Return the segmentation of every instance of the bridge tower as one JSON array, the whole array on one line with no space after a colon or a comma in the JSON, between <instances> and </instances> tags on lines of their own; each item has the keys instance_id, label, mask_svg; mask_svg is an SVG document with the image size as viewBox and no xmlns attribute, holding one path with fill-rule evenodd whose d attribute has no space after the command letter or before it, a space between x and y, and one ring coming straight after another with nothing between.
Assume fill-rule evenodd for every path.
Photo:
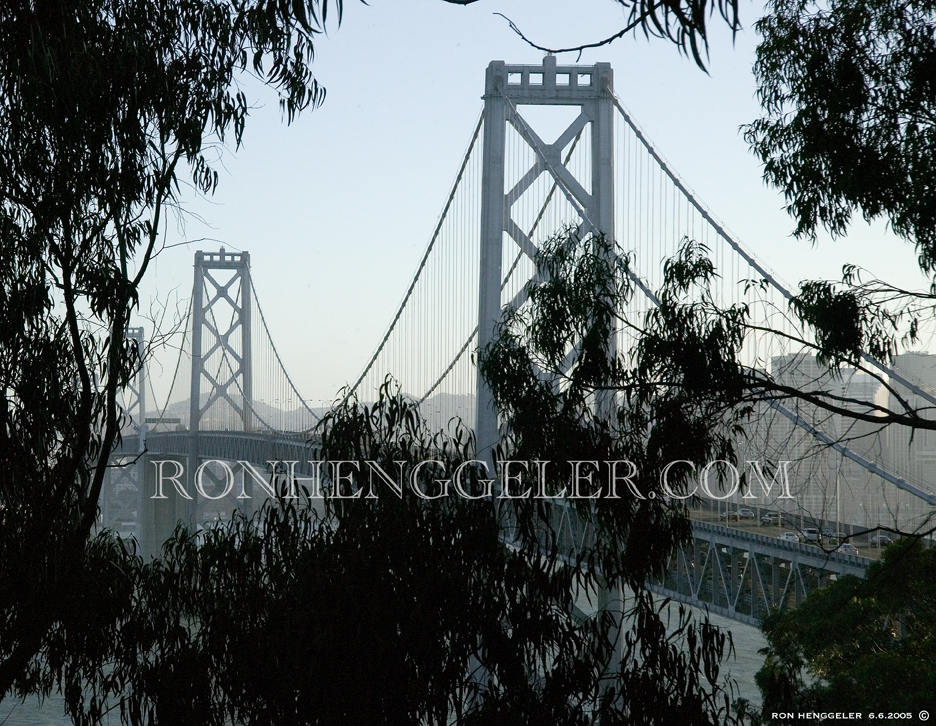
<instances>
[{"instance_id":1,"label":"bridge tower","mask_svg":"<svg viewBox=\"0 0 936 726\"><path fill-rule=\"evenodd\" d=\"M598 63L592 66L558 66L554 55L546 55L541 66L509 65L501 61L491 61L486 72L483 148L478 341L481 351L491 342L501 313L502 260L504 235L509 235L531 260L537 251L535 245L512 218L511 207L543 172L549 174L578 214L581 235L601 233L614 245L613 130L613 73L609 63ZM579 106L580 114L552 144L545 143L521 114L518 106ZM476 439L479 457L491 461L491 449L499 441L498 417L490 390L479 374L477 382ZM505 147L507 124L511 125L535 154L536 162L512 189L505 190ZM563 150L586 126L590 126L591 180L578 180L563 163L561 156Z\"/></svg>"},{"instance_id":2,"label":"bridge tower","mask_svg":"<svg viewBox=\"0 0 936 726\"><path fill-rule=\"evenodd\" d=\"M577 214L579 235L602 234L613 250L615 240L614 195L614 125L613 72L608 62L587 66L558 66L554 55L546 55L541 66L511 65L493 60L486 70L482 178L478 343L481 351L492 341L502 308L503 253L504 235L509 235L530 259L535 259L537 247L515 221L511 209L528 188L544 173L548 174ZM478 458L493 464L492 449L500 439L498 416L491 391L479 373L477 380L476 419L476 444ZM520 113L519 106L578 106L579 114L554 142L547 144ZM535 162L511 189L506 188L506 136L509 123L534 153ZM588 126L590 179L577 179L561 158L564 149ZM620 586L599 592L599 608L611 611L620 627L622 596ZM613 400L613 394L596 399L597 409L607 411ZM619 643L608 667L613 671L620 661L621 648ZM615 340L607 342L613 354Z\"/></svg>"},{"instance_id":3,"label":"bridge tower","mask_svg":"<svg viewBox=\"0 0 936 726\"><path fill-rule=\"evenodd\" d=\"M220 252L195 252L192 312L192 355L189 433L188 475L191 482L199 466L199 433L202 428L215 431L223 429L247 432L253 430L251 334L252 295L249 252L228 252L222 247ZM198 518L198 498L186 501L185 519L193 526ZM213 480L210 470L203 473Z\"/></svg>"},{"instance_id":4,"label":"bridge tower","mask_svg":"<svg viewBox=\"0 0 936 726\"><path fill-rule=\"evenodd\" d=\"M192 368L189 430L198 433L205 415L215 403L226 404L244 432L252 430L251 310L252 306L249 252L230 253L221 248L220 252L195 252L192 315ZM209 394L202 402L202 383L207 383ZM207 330L209 337L207 348L204 334ZM230 425L231 416L225 424Z\"/></svg>"}]
</instances>

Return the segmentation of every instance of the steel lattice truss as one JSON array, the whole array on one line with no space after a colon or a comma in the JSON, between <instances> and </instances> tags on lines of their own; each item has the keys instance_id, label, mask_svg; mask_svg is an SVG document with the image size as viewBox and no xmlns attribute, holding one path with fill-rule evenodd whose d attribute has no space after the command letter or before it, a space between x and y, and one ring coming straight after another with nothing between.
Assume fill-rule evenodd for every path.
<instances>
[{"instance_id":1,"label":"steel lattice truss","mask_svg":"<svg viewBox=\"0 0 936 726\"><path fill-rule=\"evenodd\" d=\"M664 580L651 584L652 591L675 600L701 607L720 615L755 625L773 608L795 607L814 589L827 585L832 578L846 574L864 577L870 561L864 557L824 551L820 548L702 522L693 522L693 536L691 544L678 550L670 559Z\"/></svg>"}]
</instances>

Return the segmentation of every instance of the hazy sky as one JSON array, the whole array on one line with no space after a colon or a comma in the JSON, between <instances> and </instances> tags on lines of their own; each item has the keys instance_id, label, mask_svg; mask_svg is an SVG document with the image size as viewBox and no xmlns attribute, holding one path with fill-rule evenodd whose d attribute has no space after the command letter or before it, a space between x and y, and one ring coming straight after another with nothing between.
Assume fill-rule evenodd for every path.
<instances>
[{"instance_id":1,"label":"hazy sky","mask_svg":"<svg viewBox=\"0 0 936 726\"><path fill-rule=\"evenodd\" d=\"M435 0L372 0L369 6L353 1L346 4L343 23L318 40L313 71L328 93L324 104L288 127L281 119L274 95L248 79L244 89L256 107L248 121L244 147L224 151L219 190L210 200L193 201L184 229L171 229L169 243L183 243L162 253L140 296L145 309L152 300L191 295L193 252L220 248L250 251L255 288L277 345L302 395L316 405L332 399L339 386L355 378L380 339L411 278L440 213L481 108L485 68L490 60L539 64L543 54L527 46L495 12L501 12L542 45L567 45L597 40L618 30L625 22L621 8L610 0L481 0L465 8ZM617 95L679 175L719 219L789 284L807 277L837 276L844 261L857 262L886 277L906 276L914 267L913 248L886 235L883 224L859 229L846 240L821 240L817 246L793 239L780 194L763 186L760 169L737 129L758 117L751 67L757 38L752 28L760 6L742 4L744 29L733 46L730 34L713 20L709 76L666 41L635 36L583 54L579 63L611 62ZM574 53L559 56L559 64L575 63Z\"/></svg>"}]
</instances>

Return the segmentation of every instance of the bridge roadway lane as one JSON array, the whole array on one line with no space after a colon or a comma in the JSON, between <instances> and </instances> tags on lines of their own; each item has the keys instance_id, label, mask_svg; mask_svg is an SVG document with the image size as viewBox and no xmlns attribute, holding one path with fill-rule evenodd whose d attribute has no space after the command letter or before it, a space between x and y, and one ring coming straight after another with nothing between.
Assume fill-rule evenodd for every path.
<instances>
[{"instance_id":1,"label":"bridge roadway lane","mask_svg":"<svg viewBox=\"0 0 936 726\"><path fill-rule=\"evenodd\" d=\"M741 532L748 532L777 539L782 532L798 532L799 524L786 523L779 525L762 525L757 517L750 519L733 520L726 522L724 518L713 512L706 509L692 509L689 514L694 522L701 522L718 525ZM847 541L855 545L858 550L859 556L872 560L879 560L882 550L880 546L868 544L868 535L859 537L850 537ZM808 520L805 526L813 526ZM826 549L835 549L830 544ZM843 525L842 529L848 530L847 526Z\"/></svg>"},{"instance_id":2,"label":"bridge roadway lane","mask_svg":"<svg viewBox=\"0 0 936 726\"><path fill-rule=\"evenodd\" d=\"M255 465L264 465L269 461L299 461L295 472L305 476L313 473L307 462L317 460L316 441L308 439L304 433L292 436L228 431L201 431L197 433L200 459L215 459L231 461L247 461ZM162 454L187 456L190 452L191 434L187 431L149 433L146 440L147 454L149 458ZM137 445L135 437L126 437L115 453L132 453Z\"/></svg>"}]
</instances>

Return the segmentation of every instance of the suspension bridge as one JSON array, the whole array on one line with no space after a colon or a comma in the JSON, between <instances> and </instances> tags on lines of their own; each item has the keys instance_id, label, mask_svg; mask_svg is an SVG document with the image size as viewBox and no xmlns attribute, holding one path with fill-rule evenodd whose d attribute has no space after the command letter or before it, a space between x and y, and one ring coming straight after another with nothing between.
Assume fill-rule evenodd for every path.
<instances>
[{"instance_id":1,"label":"suspension bridge","mask_svg":"<svg viewBox=\"0 0 936 726\"><path fill-rule=\"evenodd\" d=\"M663 159L614 93L610 64L560 66L552 55L536 66L492 62L487 69L483 108L425 252L384 335L349 388L361 401L372 400L389 373L417 401L430 426L439 429L456 417L474 425L478 458L486 457L499 438L498 418L489 389L477 374L472 354L490 342L504 305L523 306L535 269L536 250L558 229L572 225L583 235L602 233L615 248L632 256L631 275L637 291L622 314L636 320L658 304L655 292L663 282L663 260L673 257L687 238L707 247L718 272L709 294L717 305L747 304L759 326L776 332L749 336L743 351L748 363L777 374L803 353L793 342L811 338L788 314L789 288L726 230ZM249 253L221 251L195 254L193 295L179 342L169 394L158 402L142 369L123 405L134 427L125 430L102 505L104 524L138 539L144 552L152 554L179 519L200 526L223 517L234 507L247 510L264 497L274 462L297 462L288 476L312 476L309 437L323 411L309 406L287 372L269 330L251 280ZM754 623L773 605L797 603L811 589L842 573L863 574L868 560L711 524L695 523L693 543L674 557L668 576L653 586L661 593ZM802 482L829 475L831 456L838 462L837 493L843 461L884 491L910 519L929 516L936 501L932 485L875 457L856 435L850 439L805 408L773 402L763 413L764 430L750 436L761 457L775 445L776 431L783 430L783 447L797 451ZM936 396L926 382L867 357L866 362L910 398L933 406ZM587 524L561 514L562 535L572 547L587 540ZM523 115L528 107L549 107L553 142ZM199 497L183 483L181 472L204 472ZM847 516L828 517L828 491L813 503L829 521L849 521ZM624 353L633 341L623 328L610 343ZM229 487L233 462L241 462L243 485ZM144 350L144 331L137 327L127 333Z\"/></svg>"}]
</instances>

